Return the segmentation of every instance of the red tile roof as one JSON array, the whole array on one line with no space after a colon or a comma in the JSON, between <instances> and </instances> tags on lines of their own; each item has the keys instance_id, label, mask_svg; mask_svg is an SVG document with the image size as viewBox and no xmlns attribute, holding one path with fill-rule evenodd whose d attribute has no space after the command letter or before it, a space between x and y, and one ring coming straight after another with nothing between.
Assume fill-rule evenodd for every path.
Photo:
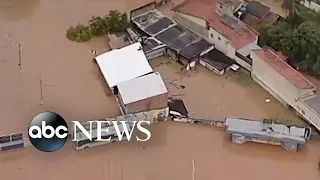
<instances>
[{"instance_id":1,"label":"red tile roof","mask_svg":"<svg viewBox=\"0 0 320 180\"><path fill-rule=\"evenodd\" d=\"M250 43L255 42L256 38L259 34L258 32L246 25L243 28L233 29L227 25L226 25L220 21L221 16L216 12L216 6L217 0L187 0L172 9L173 11L197 17L206 20L212 28L216 30L228 39L236 50L241 48Z\"/></svg>"},{"instance_id":2,"label":"red tile roof","mask_svg":"<svg viewBox=\"0 0 320 180\"><path fill-rule=\"evenodd\" d=\"M300 89L311 89L316 88L315 86L302 75L288 64L280 57L270 48L265 47L261 49L253 50L253 53L257 55L260 59L264 61L276 71L295 86Z\"/></svg>"}]
</instances>

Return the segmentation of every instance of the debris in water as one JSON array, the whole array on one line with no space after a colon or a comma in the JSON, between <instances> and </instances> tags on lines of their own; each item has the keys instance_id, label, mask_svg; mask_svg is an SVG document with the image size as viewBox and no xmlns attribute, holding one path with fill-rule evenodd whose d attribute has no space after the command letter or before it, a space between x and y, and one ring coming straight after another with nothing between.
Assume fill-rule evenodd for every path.
<instances>
[{"instance_id":1,"label":"debris in water","mask_svg":"<svg viewBox=\"0 0 320 180\"><path fill-rule=\"evenodd\" d=\"M180 88L185 89L185 86L184 85L180 85Z\"/></svg>"},{"instance_id":2,"label":"debris in water","mask_svg":"<svg viewBox=\"0 0 320 180\"><path fill-rule=\"evenodd\" d=\"M270 99L266 99L265 102L268 103L272 101Z\"/></svg>"}]
</instances>

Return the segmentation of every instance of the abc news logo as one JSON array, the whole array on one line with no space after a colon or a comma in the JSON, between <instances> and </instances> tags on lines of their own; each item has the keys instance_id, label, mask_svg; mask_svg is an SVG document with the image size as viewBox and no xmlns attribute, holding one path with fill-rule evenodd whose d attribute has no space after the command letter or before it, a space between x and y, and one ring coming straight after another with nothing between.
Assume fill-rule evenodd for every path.
<instances>
[{"instance_id":1,"label":"abc news logo","mask_svg":"<svg viewBox=\"0 0 320 180\"><path fill-rule=\"evenodd\" d=\"M52 112L43 112L34 117L30 124L28 130L28 134L31 144L36 148L41 151L46 152L53 152L58 150L63 147L67 140L69 136L68 126L66 122L59 114ZM151 138L151 134L149 130L141 126L141 122L142 123L150 125L150 122L146 121L133 122L133 128L129 130L125 124L126 124L125 120L120 122L120 125L118 121L88 121L90 125L89 131L79 122L77 121L71 121L74 125L73 127L74 139L71 141L80 141L77 138L77 133L82 133L88 140L92 141L93 136L92 131L93 130L92 126L95 122L97 124L96 128L97 132L96 139L95 141L110 141L110 139L103 139L101 131L108 132L108 129L110 126L102 128L102 123L106 123L115 127L117 136L120 142L125 134L128 141L130 141L132 133L137 122L137 128L142 132L147 135L147 139L141 139L137 137L137 141L146 141ZM121 132L119 126L122 126L123 132Z\"/></svg>"}]
</instances>

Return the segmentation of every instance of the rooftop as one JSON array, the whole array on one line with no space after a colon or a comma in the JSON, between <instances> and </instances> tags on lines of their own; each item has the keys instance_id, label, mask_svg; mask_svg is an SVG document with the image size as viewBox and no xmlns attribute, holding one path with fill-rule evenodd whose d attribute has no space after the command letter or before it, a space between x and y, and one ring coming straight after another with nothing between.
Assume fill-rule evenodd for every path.
<instances>
[{"instance_id":1,"label":"rooftop","mask_svg":"<svg viewBox=\"0 0 320 180\"><path fill-rule=\"evenodd\" d=\"M249 25L254 25L260 22L261 23L268 24L272 24L276 23L276 22L280 17L280 16L272 12L269 12L264 18L260 19L248 13L244 15L244 17L242 19L243 22Z\"/></svg>"},{"instance_id":2,"label":"rooftop","mask_svg":"<svg viewBox=\"0 0 320 180\"><path fill-rule=\"evenodd\" d=\"M264 18L265 17L269 14L270 10L270 8L264 5L259 2L253 1L250 2L249 1L247 7L246 5L247 13L248 13L260 19Z\"/></svg>"},{"instance_id":3,"label":"rooftop","mask_svg":"<svg viewBox=\"0 0 320 180\"><path fill-rule=\"evenodd\" d=\"M119 93L125 105L130 103L135 102L142 100L159 95L163 94L168 92L168 91L163 80L161 76L158 72L150 74L144 76L127 81L119 84L118 87Z\"/></svg>"},{"instance_id":4,"label":"rooftop","mask_svg":"<svg viewBox=\"0 0 320 180\"><path fill-rule=\"evenodd\" d=\"M154 50L152 49L157 49L157 48L165 46L164 44L163 44L159 41L153 37L151 37L147 38L145 41L144 40L142 44L144 52L147 53L150 51Z\"/></svg>"},{"instance_id":5,"label":"rooftop","mask_svg":"<svg viewBox=\"0 0 320 180\"><path fill-rule=\"evenodd\" d=\"M176 22L163 15L162 13L156 10L151 10L147 12L133 18L132 19L132 20L139 28L143 30L150 35L153 36L159 33L164 30L169 28L172 26L176 25Z\"/></svg>"},{"instance_id":6,"label":"rooftop","mask_svg":"<svg viewBox=\"0 0 320 180\"><path fill-rule=\"evenodd\" d=\"M243 22L251 26L255 25L258 23L270 24L274 24L280 17L279 15L272 12L269 7L268 7L264 5L259 2L253 1L252 1L248 3L246 7L246 12L241 19Z\"/></svg>"},{"instance_id":7,"label":"rooftop","mask_svg":"<svg viewBox=\"0 0 320 180\"><path fill-rule=\"evenodd\" d=\"M169 47L173 49L183 56L188 59L192 59L197 56L201 54L201 52L202 52L212 46L211 45L211 44L206 41L196 34L192 32L180 25L176 25L157 35L155 38L164 43Z\"/></svg>"},{"instance_id":8,"label":"rooftop","mask_svg":"<svg viewBox=\"0 0 320 180\"><path fill-rule=\"evenodd\" d=\"M213 49L213 50L206 54L203 58L205 61L211 65L216 68L220 71L227 68L236 63L235 61L227 56L223 53L215 49Z\"/></svg>"},{"instance_id":9,"label":"rooftop","mask_svg":"<svg viewBox=\"0 0 320 180\"><path fill-rule=\"evenodd\" d=\"M260 59L264 61L276 71L295 86L300 89L311 89L316 88L315 86L302 75L297 71L294 69L276 54L272 49L265 47L261 49L257 49L253 50L253 53L257 55Z\"/></svg>"},{"instance_id":10,"label":"rooftop","mask_svg":"<svg viewBox=\"0 0 320 180\"><path fill-rule=\"evenodd\" d=\"M238 50L236 51L245 57L247 57L252 51L252 50L256 49L260 49L262 48L258 45L254 43L251 43Z\"/></svg>"},{"instance_id":11,"label":"rooftop","mask_svg":"<svg viewBox=\"0 0 320 180\"><path fill-rule=\"evenodd\" d=\"M259 33L250 27L246 25L240 27L234 28L221 21L221 17L216 11L216 6L217 0L187 0L172 9L173 11L197 17L206 20L209 24L209 25L220 33L227 38L235 49L239 49L250 43L255 42L256 38L259 34Z\"/></svg>"},{"instance_id":12,"label":"rooftop","mask_svg":"<svg viewBox=\"0 0 320 180\"><path fill-rule=\"evenodd\" d=\"M241 5L242 2L239 0L217 0L220 4L232 6L235 8L236 8Z\"/></svg>"},{"instance_id":13,"label":"rooftop","mask_svg":"<svg viewBox=\"0 0 320 180\"><path fill-rule=\"evenodd\" d=\"M228 131L233 131L242 133L246 134L259 135L281 139L288 139L306 142L305 134L307 130L305 129L307 128L303 128L292 126L286 126L282 124L278 124L269 122L259 121L250 120L238 118L226 118L226 122L225 122ZM270 131L268 133L268 130L272 130Z\"/></svg>"},{"instance_id":14,"label":"rooftop","mask_svg":"<svg viewBox=\"0 0 320 180\"><path fill-rule=\"evenodd\" d=\"M105 79L109 86L109 87L113 87L117 85L122 82L130 80L149 73L153 71L148 61L142 48L140 43L136 43L122 48L109 51L96 57L97 63Z\"/></svg>"},{"instance_id":15,"label":"rooftop","mask_svg":"<svg viewBox=\"0 0 320 180\"><path fill-rule=\"evenodd\" d=\"M315 97L308 99L304 100L303 102L306 104L312 109L319 115L320 115L320 96L315 96Z\"/></svg>"}]
</instances>

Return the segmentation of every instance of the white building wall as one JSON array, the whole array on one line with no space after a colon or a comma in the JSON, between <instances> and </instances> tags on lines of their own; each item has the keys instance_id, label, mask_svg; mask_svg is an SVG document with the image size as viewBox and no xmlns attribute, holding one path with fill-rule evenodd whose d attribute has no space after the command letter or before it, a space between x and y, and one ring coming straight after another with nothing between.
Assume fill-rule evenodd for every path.
<instances>
[{"instance_id":1,"label":"white building wall","mask_svg":"<svg viewBox=\"0 0 320 180\"><path fill-rule=\"evenodd\" d=\"M193 16L187 15L188 14L176 13L179 14L184 17L190 20L198 25L199 25L205 28L206 26L206 20Z\"/></svg>"},{"instance_id":2,"label":"white building wall","mask_svg":"<svg viewBox=\"0 0 320 180\"><path fill-rule=\"evenodd\" d=\"M207 22L203 19L196 17L176 12L175 11L174 19L180 23L184 26L195 32L213 44L214 44L215 48L220 51L227 55L229 57L233 59L240 65L246 69L250 71L251 71L251 65L247 63L241 59L235 56L236 49L232 46L230 41L220 33L213 28L211 26L208 31L207 28ZM258 37L256 38L256 42L257 44Z\"/></svg>"},{"instance_id":3,"label":"white building wall","mask_svg":"<svg viewBox=\"0 0 320 180\"><path fill-rule=\"evenodd\" d=\"M214 44L216 49L222 52L227 55L231 58L235 57L232 54L232 49L230 51L229 48L233 48L233 49L235 48L231 47L230 41L213 28L211 27L210 26L209 33L209 41L213 43Z\"/></svg>"},{"instance_id":4,"label":"white building wall","mask_svg":"<svg viewBox=\"0 0 320 180\"><path fill-rule=\"evenodd\" d=\"M176 12L175 12L173 17L174 19L175 20L183 26L187 28L193 32L200 35L203 38L207 40L208 40L208 30L206 29L207 25L207 22L203 19L188 15Z\"/></svg>"}]
</instances>

